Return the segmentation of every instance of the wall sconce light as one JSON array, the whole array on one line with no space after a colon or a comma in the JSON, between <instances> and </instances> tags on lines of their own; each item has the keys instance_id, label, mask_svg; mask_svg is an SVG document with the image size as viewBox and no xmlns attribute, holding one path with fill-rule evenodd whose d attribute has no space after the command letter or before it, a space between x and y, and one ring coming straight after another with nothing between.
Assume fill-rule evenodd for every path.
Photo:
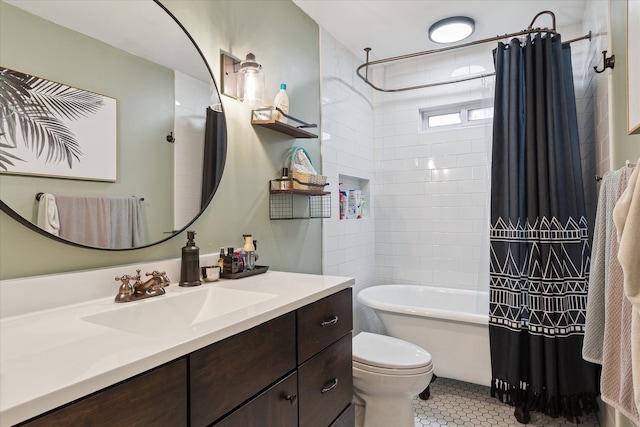
<instances>
[{"instance_id":1,"label":"wall sconce light","mask_svg":"<svg viewBox=\"0 0 640 427\"><path fill-rule=\"evenodd\" d=\"M246 103L252 108L258 108L263 106L264 84L264 75L261 64L256 61L255 55L251 53L247 54L246 59L242 61L226 53L221 53L222 77L222 93L228 96L235 98L240 102Z\"/></svg>"}]
</instances>

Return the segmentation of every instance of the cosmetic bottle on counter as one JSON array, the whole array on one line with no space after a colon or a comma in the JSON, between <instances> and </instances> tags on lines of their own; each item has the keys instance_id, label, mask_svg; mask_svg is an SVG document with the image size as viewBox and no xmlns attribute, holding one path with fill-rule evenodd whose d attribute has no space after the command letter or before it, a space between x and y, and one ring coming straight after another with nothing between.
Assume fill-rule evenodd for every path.
<instances>
[{"instance_id":1,"label":"cosmetic bottle on counter","mask_svg":"<svg viewBox=\"0 0 640 427\"><path fill-rule=\"evenodd\" d=\"M199 248L196 246L194 238L196 233L193 231L187 231L188 239L185 246L182 249L181 272L179 286L188 287L201 285L200 276L199 253Z\"/></svg>"},{"instance_id":2,"label":"cosmetic bottle on counter","mask_svg":"<svg viewBox=\"0 0 640 427\"><path fill-rule=\"evenodd\" d=\"M253 270L255 267L255 248L253 239L251 234L243 234L244 241L244 245L243 250L245 254L245 269L249 270Z\"/></svg>"},{"instance_id":3,"label":"cosmetic bottle on counter","mask_svg":"<svg viewBox=\"0 0 640 427\"><path fill-rule=\"evenodd\" d=\"M221 273L223 270L224 272L224 263L225 251L223 247L220 248L219 258L217 264L220 268Z\"/></svg>"},{"instance_id":4,"label":"cosmetic bottle on counter","mask_svg":"<svg viewBox=\"0 0 640 427\"><path fill-rule=\"evenodd\" d=\"M224 272L234 274L239 272L238 258L235 256L233 247L229 247L227 250L227 254L224 258Z\"/></svg>"},{"instance_id":5,"label":"cosmetic bottle on counter","mask_svg":"<svg viewBox=\"0 0 640 427\"><path fill-rule=\"evenodd\" d=\"M257 252L257 245L258 241L257 240L253 240L254 247L255 251L254 254L255 262L257 262L259 258L259 256Z\"/></svg>"},{"instance_id":6,"label":"cosmetic bottle on counter","mask_svg":"<svg viewBox=\"0 0 640 427\"><path fill-rule=\"evenodd\" d=\"M234 255L237 260L238 265L237 270L239 272L243 272L248 269L246 267L245 254L242 248L236 248L234 252Z\"/></svg>"}]
</instances>

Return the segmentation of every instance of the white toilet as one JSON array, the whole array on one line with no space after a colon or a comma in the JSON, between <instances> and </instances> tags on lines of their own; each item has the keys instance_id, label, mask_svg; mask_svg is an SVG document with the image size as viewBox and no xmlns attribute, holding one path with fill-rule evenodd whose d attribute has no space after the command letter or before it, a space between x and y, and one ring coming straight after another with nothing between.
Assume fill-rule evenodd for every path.
<instances>
[{"instance_id":1,"label":"white toilet","mask_svg":"<svg viewBox=\"0 0 640 427\"><path fill-rule=\"evenodd\" d=\"M365 332L361 332L353 338L352 354L354 397L356 408L356 427L414 427L413 399L429 385L433 374L432 358L428 352L418 346L403 340L387 336Z\"/></svg>"}]
</instances>

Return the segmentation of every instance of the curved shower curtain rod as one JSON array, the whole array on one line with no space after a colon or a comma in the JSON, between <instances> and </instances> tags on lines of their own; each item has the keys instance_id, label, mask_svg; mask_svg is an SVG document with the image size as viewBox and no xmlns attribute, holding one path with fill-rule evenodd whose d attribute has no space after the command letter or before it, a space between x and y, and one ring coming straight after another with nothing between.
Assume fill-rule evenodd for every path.
<instances>
[{"instance_id":1,"label":"curved shower curtain rod","mask_svg":"<svg viewBox=\"0 0 640 427\"><path fill-rule=\"evenodd\" d=\"M555 13L547 10L538 13L526 29L515 33L505 34L490 38L470 42L462 44L409 54L382 59L373 61L369 61L369 53L372 48L365 48L366 56L366 62L356 69L356 74L366 83L374 89L383 92L398 92L444 85L493 76L496 72L490 73L485 73L477 75L439 82L407 87L392 89L381 88L374 85L368 78L368 66L375 65L422 56L472 46L519 36L528 34L544 32L551 34L557 34ZM534 28L533 26L537 18L543 14L549 14L552 19L552 28ZM577 41L586 39L591 40L591 31L586 35L562 43L569 44ZM363 76L360 71L365 67L365 73Z\"/></svg>"}]
</instances>

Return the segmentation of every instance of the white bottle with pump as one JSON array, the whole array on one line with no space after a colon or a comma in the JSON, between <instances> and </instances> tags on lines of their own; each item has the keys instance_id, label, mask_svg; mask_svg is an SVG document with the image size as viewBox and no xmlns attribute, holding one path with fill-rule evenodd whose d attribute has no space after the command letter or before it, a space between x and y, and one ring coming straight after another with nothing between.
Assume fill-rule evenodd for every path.
<instances>
[{"instance_id":1,"label":"white bottle with pump","mask_svg":"<svg viewBox=\"0 0 640 427\"><path fill-rule=\"evenodd\" d=\"M275 109L278 108L286 114L288 114L289 108L289 101L288 96L286 92L286 84L282 83L280 86L280 91L276 94L273 105L274 109L274 118L279 121L283 123L287 123L287 118Z\"/></svg>"}]
</instances>

